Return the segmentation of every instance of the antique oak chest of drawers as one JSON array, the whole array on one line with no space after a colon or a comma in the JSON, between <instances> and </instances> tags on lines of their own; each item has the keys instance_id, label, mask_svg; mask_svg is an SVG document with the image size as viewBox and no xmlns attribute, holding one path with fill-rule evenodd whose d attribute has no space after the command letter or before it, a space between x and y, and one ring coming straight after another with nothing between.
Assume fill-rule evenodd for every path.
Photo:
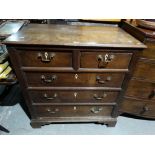
<instances>
[{"instance_id":1,"label":"antique oak chest of drawers","mask_svg":"<svg viewBox=\"0 0 155 155\"><path fill-rule=\"evenodd\" d=\"M48 25L30 24L22 29L21 31L11 36L4 42L7 46L13 66L18 78L20 84L22 88L23 94L31 115L31 123L32 127L39 127L42 125L58 122L96 122L110 126L115 126L118 114L118 110L127 87L128 82L132 75L134 67L141 52L145 46L139 41L127 33L116 25L91 26L63 25Z\"/></svg>"}]
</instances>

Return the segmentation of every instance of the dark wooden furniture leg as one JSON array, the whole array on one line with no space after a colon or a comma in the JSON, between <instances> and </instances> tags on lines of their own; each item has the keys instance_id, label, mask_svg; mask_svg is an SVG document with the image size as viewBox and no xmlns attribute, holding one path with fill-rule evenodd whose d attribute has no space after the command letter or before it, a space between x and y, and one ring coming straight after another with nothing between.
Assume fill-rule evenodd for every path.
<instances>
[{"instance_id":1,"label":"dark wooden furniture leg","mask_svg":"<svg viewBox=\"0 0 155 155\"><path fill-rule=\"evenodd\" d=\"M116 123L116 121L111 121L113 122L109 122L105 125L107 125L107 127L115 127Z\"/></svg>"},{"instance_id":2,"label":"dark wooden furniture leg","mask_svg":"<svg viewBox=\"0 0 155 155\"><path fill-rule=\"evenodd\" d=\"M0 130L4 132L9 133L10 131L5 128L4 127L0 125Z\"/></svg>"},{"instance_id":3,"label":"dark wooden furniture leg","mask_svg":"<svg viewBox=\"0 0 155 155\"><path fill-rule=\"evenodd\" d=\"M31 121L30 125L31 125L32 128L41 128L41 124L36 122Z\"/></svg>"}]
</instances>

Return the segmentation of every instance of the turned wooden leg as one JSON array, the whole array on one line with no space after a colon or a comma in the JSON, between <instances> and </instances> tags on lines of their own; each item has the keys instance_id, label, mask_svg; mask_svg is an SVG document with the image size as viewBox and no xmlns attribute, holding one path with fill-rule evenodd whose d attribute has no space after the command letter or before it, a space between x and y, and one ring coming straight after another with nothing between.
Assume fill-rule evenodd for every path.
<instances>
[{"instance_id":1,"label":"turned wooden leg","mask_svg":"<svg viewBox=\"0 0 155 155\"><path fill-rule=\"evenodd\" d=\"M113 122L108 122L106 123L107 127L115 127L116 123L116 121L111 121Z\"/></svg>"},{"instance_id":2,"label":"turned wooden leg","mask_svg":"<svg viewBox=\"0 0 155 155\"><path fill-rule=\"evenodd\" d=\"M31 122L30 124L32 128L41 128L41 124L36 122Z\"/></svg>"}]
</instances>

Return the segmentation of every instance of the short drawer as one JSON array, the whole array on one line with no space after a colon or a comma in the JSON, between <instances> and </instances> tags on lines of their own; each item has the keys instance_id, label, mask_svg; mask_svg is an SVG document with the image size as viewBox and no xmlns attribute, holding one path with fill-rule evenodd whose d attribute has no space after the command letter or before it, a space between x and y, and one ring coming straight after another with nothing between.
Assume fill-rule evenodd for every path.
<instances>
[{"instance_id":1,"label":"short drawer","mask_svg":"<svg viewBox=\"0 0 155 155\"><path fill-rule=\"evenodd\" d=\"M138 99L126 98L125 98L123 102L121 107L121 111L132 114L139 116L145 117L148 118L155 118L155 104L152 102L147 101Z\"/></svg>"},{"instance_id":2,"label":"short drawer","mask_svg":"<svg viewBox=\"0 0 155 155\"><path fill-rule=\"evenodd\" d=\"M42 90L38 91L36 90L32 91L32 89L29 93L31 97L33 103L47 103L51 104L60 103L103 103L101 102L106 103L115 102L116 98L117 98L118 92L103 91L99 90L74 90L76 91L70 90L65 91L61 90Z\"/></svg>"},{"instance_id":3,"label":"short drawer","mask_svg":"<svg viewBox=\"0 0 155 155\"><path fill-rule=\"evenodd\" d=\"M126 96L129 96L143 99L151 101L155 101L155 83L151 83L142 81L135 80L131 80L129 84L129 86L126 93Z\"/></svg>"},{"instance_id":4,"label":"short drawer","mask_svg":"<svg viewBox=\"0 0 155 155\"><path fill-rule=\"evenodd\" d=\"M18 53L20 57L21 61L21 65L27 67L72 67L72 51L50 50L51 51L44 49L46 50L42 50L26 51L19 51Z\"/></svg>"},{"instance_id":5,"label":"short drawer","mask_svg":"<svg viewBox=\"0 0 155 155\"><path fill-rule=\"evenodd\" d=\"M44 86L49 87L54 86L58 87L61 86L72 87L70 86L81 87L79 86L88 87L121 87L124 77L125 74L121 73L58 73L34 72L25 72L26 78L28 85L29 86L33 87L40 86L38 87Z\"/></svg>"},{"instance_id":6,"label":"short drawer","mask_svg":"<svg viewBox=\"0 0 155 155\"><path fill-rule=\"evenodd\" d=\"M112 110L113 110L113 106L78 106L74 105L76 106L33 106L36 112L38 117L81 117L98 116L111 116Z\"/></svg>"},{"instance_id":7,"label":"short drawer","mask_svg":"<svg viewBox=\"0 0 155 155\"><path fill-rule=\"evenodd\" d=\"M131 59L132 53L120 53L104 52L81 52L81 66L79 67L84 68L94 68L105 69L103 68L108 69L128 69L128 65L129 65Z\"/></svg>"},{"instance_id":8,"label":"short drawer","mask_svg":"<svg viewBox=\"0 0 155 155\"><path fill-rule=\"evenodd\" d=\"M133 76L137 78L139 78L143 80L147 80L153 82L155 82L155 61L153 62L154 61L142 60L142 59L137 63L137 67L136 68Z\"/></svg>"}]
</instances>

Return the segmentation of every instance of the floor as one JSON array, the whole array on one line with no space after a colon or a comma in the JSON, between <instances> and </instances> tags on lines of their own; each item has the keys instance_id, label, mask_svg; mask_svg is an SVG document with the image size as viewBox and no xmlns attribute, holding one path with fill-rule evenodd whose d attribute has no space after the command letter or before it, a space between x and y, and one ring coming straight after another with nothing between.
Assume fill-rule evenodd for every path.
<instances>
[{"instance_id":1,"label":"floor","mask_svg":"<svg viewBox=\"0 0 155 155\"><path fill-rule=\"evenodd\" d=\"M120 116L116 125L116 127L112 128L108 128L104 125L96 124L92 123L72 124L54 124L43 126L43 127L39 129L35 129L31 128L29 119L25 113L20 105L21 104L16 104L12 106L1 106L0 111L1 115L0 116L0 125L4 126L6 128L11 132L7 133L0 131L0 135L9 135L7 134L14 135L138 135L147 134L145 135L151 134L155 134L155 121L150 121L146 120L136 119Z\"/></svg>"}]
</instances>

